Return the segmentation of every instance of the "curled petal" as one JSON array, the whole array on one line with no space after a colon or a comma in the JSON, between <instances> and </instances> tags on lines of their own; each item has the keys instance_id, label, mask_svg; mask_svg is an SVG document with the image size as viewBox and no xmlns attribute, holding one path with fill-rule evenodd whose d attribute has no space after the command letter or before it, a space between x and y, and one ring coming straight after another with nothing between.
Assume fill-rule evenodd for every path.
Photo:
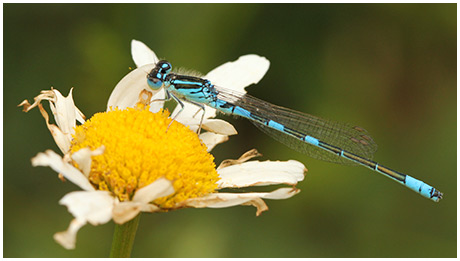
<instances>
[{"instance_id":1,"label":"curled petal","mask_svg":"<svg viewBox=\"0 0 460 261\"><path fill-rule=\"evenodd\" d=\"M68 96L64 97L58 90L53 89L55 96L55 100L49 100L51 109L52 109L56 122L59 127L64 133L69 135L74 133L74 129L76 125L76 121L77 119L80 123L84 123L84 116L75 105L73 100L72 93L73 88L71 88Z\"/></svg>"},{"instance_id":2,"label":"curled petal","mask_svg":"<svg viewBox=\"0 0 460 261\"><path fill-rule=\"evenodd\" d=\"M219 170L220 169L230 166L243 163L253 158L262 156L256 149L252 149L246 152L239 158L235 160L233 159L227 159L221 162L217 169Z\"/></svg>"},{"instance_id":3,"label":"curled petal","mask_svg":"<svg viewBox=\"0 0 460 261\"><path fill-rule=\"evenodd\" d=\"M102 146L92 151L89 147L81 149L78 151L72 154L71 157L78 165L78 166L85 176L88 177L91 169L91 165L92 161L91 157L94 156L101 155L104 151L106 146Z\"/></svg>"},{"instance_id":4,"label":"curled petal","mask_svg":"<svg viewBox=\"0 0 460 261\"><path fill-rule=\"evenodd\" d=\"M60 128L54 124L50 124L49 122L49 118L48 114L41 104L38 104L39 109L53 138L55 140L56 144L63 153L68 153L70 149L71 137L71 135L63 133Z\"/></svg>"},{"instance_id":5,"label":"curled petal","mask_svg":"<svg viewBox=\"0 0 460 261\"><path fill-rule=\"evenodd\" d=\"M217 169L221 179L218 182L219 188L232 188L254 186L258 186L278 184L283 184L294 185L303 180L306 169L302 163L293 160L283 162L277 161L267 161L263 162L257 161L251 161L233 165L223 168Z\"/></svg>"},{"instance_id":6,"label":"curled petal","mask_svg":"<svg viewBox=\"0 0 460 261\"><path fill-rule=\"evenodd\" d=\"M147 64L154 64L158 62L158 59L155 53L147 46L142 42L134 39L131 42L131 49L132 57L137 67L139 67L143 66Z\"/></svg>"},{"instance_id":7,"label":"curled petal","mask_svg":"<svg viewBox=\"0 0 460 261\"><path fill-rule=\"evenodd\" d=\"M41 103L42 100L46 100L50 101L51 105L55 103L59 110L63 109L64 110L68 110L64 113L61 113L61 115L69 113L70 117L64 117L69 119L73 118L77 120L83 124L85 117L83 114L74 104L72 96L72 92L73 88L72 87L68 96L69 97L63 97L61 93L57 89L45 90L41 91L41 94L34 98L34 103L30 104L26 99L17 106L23 106L23 111L27 112ZM60 127L62 121L61 117L55 120ZM56 108L52 107L53 113ZM72 109L74 111L72 114ZM72 116L75 115L75 117Z\"/></svg>"},{"instance_id":8,"label":"curled petal","mask_svg":"<svg viewBox=\"0 0 460 261\"><path fill-rule=\"evenodd\" d=\"M73 219L70 224L68 229L65 231L59 232L55 234L54 235L54 239L61 245L65 248L68 249L73 249L75 248L76 240L77 233L80 228L86 224L86 221L75 219Z\"/></svg>"},{"instance_id":9,"label":"curled petal","mask_svg":"<svg viewBox=\"0 0 460 261\"><path fill-rule=\"evenodd\" d=\"M283 199L287 199L299 193L300 191L301 190L294 187L292 188L281 188L261 196L261 198L268 199L278 200Z\"/></svg>"},{"instance_id":10,"label":"curled petal","mask_svg":"<svg viewBox=\"0 0 460 261\"><path fill-rule=\"evenodd\" d=\"M118 107L118 109L124 109L130 107L135 107L135 106L139 99L139 95L143 90L153 93L152 100L164 99L165 95L163 88L157 91L152 90L149 86L147 82L147 75L154 66L154 64L148 64L133 70L129 73L123 78L120 81L115 87L110 96L107 105L107 109ZM156 112L163 108L164 101L156 101L151 103L151 111Z\"/></svg>"},{"instance_id":11,"label":"curled petal","mask_svg":"<svg viewBox=\"0 0 460 261\"><path fill-rule=\"evenodd\" d=\"M39 153L32 159L32 166L48 166L57 172L61 174L68 180L69 180L83 189L89 191L93 191L95 190L83 173L70 164L66 162L63 158L51 150L47 150L47 151Z\"/></svg>"},{"instance_id":12,"label":"curled petal","mask_svg":"<svg viewBox=\"0 0 460 261\"><path fill-rule=\"evenodd\" d=\"M228 136L226 135L217 134L210 132L204 132L206 133L201 133L199 136L200 140L206 145L207 149L208 152L212 150L216 145L224 142L228 140Z\"/></svg>"},{"instance_id":13,"label":"curled petal","mask_svg":"<svg viewBox=\"0 0 460 261\"><path fill-rule=\"evenodd\" d=\"M249 86L249 85L258 83L263 77L269 68L270 62L264 57L252 54L239 57L238 60L232 62L228 62L216 68L207 74L205 78L211 81L214 85L222 87L240 92L245 93L245 87Z\"/></svg>"},{"instance_id":14,"label":"curled petal","mask_svg":"<svg viewBox=\"0 0 460 261\"><path fill-rule=\"evenodd\" d=\"M32 104L25 100L17 106L22 106L26 112L37 106L39 107L40 111L46 122L47 126L51 133L57 145L63 153L67 153L70 147L71 136L74 132L74 128L76 125L76 120L83 123L85 118L83 114L75 105L72 96L72 88L70 91L68 96L64 97L58 90L53 89L51 90L47 90L41 91L41 94L34 98L34 103ZM50 104L50 107L55 119L57 126L49 123L49 118L48 114L41 104L42 100L48 100Z\"/></svg>"},{"instance_id":15,"label":"curled petal","mask_svg":"<svg viewBox=\"0 0 460 261\"><path fill-rule=\"evenodd\" d=\"M204 197L199 198L195 198L189 199L183 202L184 206L199 208L209 207L210 208L221 208L239 205L252 205L257 207L258 209L257 213L259 214L265 210L265 204L261 204L260 201L262 198L271 199L285 199L291 197L296 194L300 192L300 190L295 188L281 188L271 192L235 193L216 193L210 194Z\"/></svg>"},{"instance_id":16,"label":"curled petal","mask_svg":"<svg viewBox=\"0 0 460 261\"><path fill-rule=\"evenodd\" d=\"M240 205L243 205L252 206L256 207L257 211L256 212L256 216L258 216L263 212L268 210L268 206L266 204L262 199L258 198L255 199L247 202L246 202Z\"/></svg>"}]
</instances>

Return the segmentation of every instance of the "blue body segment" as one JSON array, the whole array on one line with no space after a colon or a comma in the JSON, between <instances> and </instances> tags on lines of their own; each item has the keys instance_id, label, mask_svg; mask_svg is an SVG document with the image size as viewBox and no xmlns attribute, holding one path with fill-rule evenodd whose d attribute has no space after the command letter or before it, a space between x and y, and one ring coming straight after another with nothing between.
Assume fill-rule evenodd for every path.
<instances>
[{"instance_id":1,"label":"blue body segment","mask_svg":"<svg viewBox=\"0 0 460 261\"><path fill-rule=\"evenodd\" d=\"M267 126L271 127L272 128L276 129L280 131L284 131L284 125L281 124L272 120L269 120Z\"/></svg>"},{"instance_id":2,"label":"blue body segment","mask_svg":"<svg viewBox=\"0 0 460 261\"><path fill-rule=\"evenodd\" d=\"M416 192L420 193L422 196L430 198L433 194L435 189L429 185L428 185L425 183L410 176L406 175L405 185Z\"/></svg>"},{"instance_id":3,"label":"blue body segment","mask_svg":"<svg viewBox=\"0 0 460 261\"><path fill-rule=\"evenodd\" d=\"M240 107L235 107L230 109L228 108L224 108L220 110L229 114L233 114L247 118L251 117L251 113L247 110L244 109ZM223 102L223 103L227 104L227 102ZM222 104L222 101L220 101L221 102Z\"/></svg>"},{"instance_id":4,"label":"blue body segment","mask_svg":"<svg viewBox=\"0 0 460 261\"><path fill-rule=\"evenodd\" d=\"M208 80L196 77L171 73L171 65L166 61L159 61L156 66L147 76L147 83L154 89L158 89L164 86L168 98L172 97L181 104L179 100L184 100L196 104L204 110L204 105L212 107L224 113L243 117L250 120L254 125L275 139L294 149L304 153L314 158L341 164L360 165L366 167L398 182L425 197L437 202L442 198L443 194L431 186L408 175L390 169L371 160L377 146L365 130L359 127L322 119L311 115L295 111L265 102L252 96L215 86Z\"/></svg>"},{"instance_id":5,"label":"blue body segment","mask_svg":"<svg viewBox=\"0 0 460 261\"><path fill-rule=\"evenodd\" d=\"M306 142L313 145L318 146L319 144L319 140L310 136L307 136L304 138L305 142Z\"/></svg>"}]
</instances>

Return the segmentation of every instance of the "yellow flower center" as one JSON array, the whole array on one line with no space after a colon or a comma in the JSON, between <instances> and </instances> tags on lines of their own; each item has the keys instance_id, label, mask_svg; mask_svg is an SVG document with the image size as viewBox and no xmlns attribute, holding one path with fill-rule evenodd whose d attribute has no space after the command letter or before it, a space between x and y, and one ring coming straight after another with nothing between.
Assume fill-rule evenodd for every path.
<instances>
[{"instance_id":1,"label":"yellow flower center","mask_svg":"<svg viewBox=\"0 0 460 261\"><path fill-rule=\"evenodd\" d=\"M173 208L175 204L189 198L200 197L212 192L217 188L216 182L219 178L215 168L214 159L212 155L208 153L205 145L201 143L197 135L182 124L174 122L170 125L169 113L164 111L153 113L146 109L132 108L121 110L116 109L108 112L96 114L82 125L76 127L71 149L71 154L87 146L93 150L104 144L105 150L102 155L93 156L89 180L97 189L110 191L122 201L130 200L134 194L136 190L150 184L160 177L164 177L172 181L175 191L172 195L157 199L153 202L163 208Z\"/></svg>"}]
</instances>

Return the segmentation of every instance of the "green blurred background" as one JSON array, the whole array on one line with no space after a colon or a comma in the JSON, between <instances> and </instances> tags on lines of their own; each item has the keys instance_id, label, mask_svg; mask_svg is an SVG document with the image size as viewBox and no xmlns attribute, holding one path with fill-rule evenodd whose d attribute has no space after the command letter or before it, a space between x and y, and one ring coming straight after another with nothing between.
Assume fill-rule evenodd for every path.
<instances>
[{"instance_id":1,"label":"green blurred background","mask_svg":"<svg viewBox=\"0 0 460 261\"><path fill-rule=\"evenodd\" d=\"M221 209L187 209L167 213L142 215L132 257L455 257L457 244L456 113L456 4L128 4L4 4L4 93L3 251L5 257L108 257L114 223L94 227L88 224L79 231L76 250L67 251L53 241L52 234L66 229L72 217L58 201L64 194L79 189L69 182L62 183L50 168L31 168L30 158L47 149L58 150L38 110L25 113L15 106L26 98L30 100L42 90L54 87L66 95L73 86L76 105L88 116L105 109L107 100L114 86L134 65L130 55L130 39L141 40L153 49L159 57L169 59L173 65L197 70L206 73L217 66L245 54L254 53L267 57L271 62L270 70L259 84L247 89L250 94L273 103L326 118L352 123L366 128L380 146L374 158L379 162L423 180L445 193L445 199L436 204L365 168L336 165L315 160L289 149L266 136L244 119L221 116L234 124L240 134L213 151L217 163L228 158L236 158L249 149L256 148L265 155L260 159L282 160L295 159L304 163L309 170L305 180L297 186L303 191L290 200L267 201L270 210L257 218L253 207L237 207Z\"/></svg>"}]
</instances>

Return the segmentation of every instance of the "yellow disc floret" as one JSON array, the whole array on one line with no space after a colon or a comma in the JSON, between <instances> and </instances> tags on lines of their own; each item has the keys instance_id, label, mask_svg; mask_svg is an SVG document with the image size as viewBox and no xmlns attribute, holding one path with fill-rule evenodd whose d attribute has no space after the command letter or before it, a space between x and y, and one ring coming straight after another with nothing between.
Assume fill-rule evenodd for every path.
<instances>
[{"instance_id":1,"label":"yellow disc floret","mask_svg":"<svg viewBox=\"0 0 460 261\"><path fill-rule=\"evenodd\" d=\"M76 127L71 149L71 153L87 147L93 150L103 145L106 147L103 155L93 156L89 180L97 189L110 191L122 201L130 200L138 188L148 185L160 177L164 177L172 181L175 191L172 195L157 199L153 202L163 208L173 208L177 203L189 198L200 197L213 192L217 187L216 182L219 178L215 168L213 156L206 151L206 146L201 143L197 135L185 126L177 122L170 123L169 113L164 111L153 113L146 108L130 108L123 110L116 109L111 111L96 114L82 125Z\"/></svg>"}]
</instances>

